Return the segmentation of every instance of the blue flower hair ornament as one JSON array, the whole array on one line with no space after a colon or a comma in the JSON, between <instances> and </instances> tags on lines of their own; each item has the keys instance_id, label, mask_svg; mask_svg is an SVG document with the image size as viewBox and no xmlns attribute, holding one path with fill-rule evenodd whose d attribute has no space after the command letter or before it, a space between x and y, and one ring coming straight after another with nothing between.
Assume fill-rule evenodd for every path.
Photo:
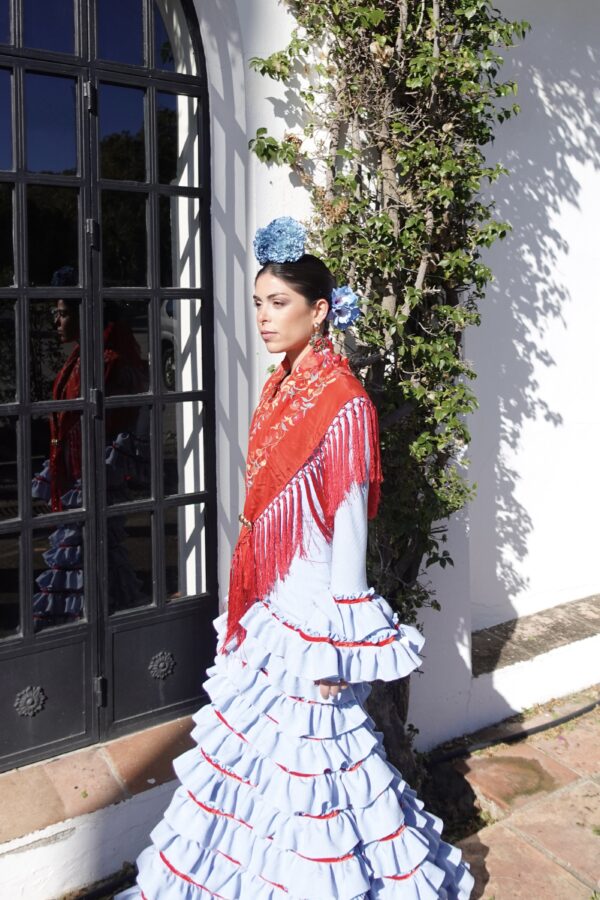
<instances>
[{"instance_id":1,"label":"blue flower hair ornament","mask_svg":"<svg viewBox=\"0 0 600 900\"><path fill-rule=\"evenodd\" d=\"M266 227L257 229L253 244L254 252L259 264L263 266L270 262L279 263L294 262L304 255L305 250L306 230L303 225L291 217L285 216L274 219Z\"/></svg>"},{"instance_id":2,"label":"blue flower hair ornament","mask_svg":"<svg viewBox=\"0 0 600 900\"><path fill-rule=\"evenodd\" d=\"M353 292L349 286L346 285L332 290L331 303L327 318L335 328L341 331L345 331L361 314L358 296Z\"/></svg>"}]
</instances>

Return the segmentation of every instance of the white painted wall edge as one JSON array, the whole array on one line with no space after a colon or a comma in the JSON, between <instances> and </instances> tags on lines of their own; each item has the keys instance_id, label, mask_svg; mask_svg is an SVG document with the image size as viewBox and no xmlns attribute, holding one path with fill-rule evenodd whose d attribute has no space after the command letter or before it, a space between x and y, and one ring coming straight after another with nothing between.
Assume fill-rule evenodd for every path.
<instances>
[{"instance_id":1,"label":"white painted wall edge","mask_svg":"<svg viewBox=\"0 0 600 900\"><path fill-rule=\"evenodd\" d=\"M447 740L495 724L532 706L560 698L595 685L600 681L600 633L591 637L554 649L529 660L498 669L493 672L471 679L470 688L454 700L455 717L453 721L446 720L442 730L431 727L424 723L416 743L419 750L426 751Z\"/></svg>"},{"instance_id":2,"label":"white painted wall edge","mask_svg":"<svg viewBox=\"0 0 600 900\"><path fill-rule=\"evenodd\" d=\"M149 841L149 833L162 816L176 786L176 782L169 782L125 801L79 817L51 825L44 829L0 845L0 897L12 900L54 900L66 893L80 889L109 876L119 870L125 862L133 862Z\"/></svg>"}]
</instances>

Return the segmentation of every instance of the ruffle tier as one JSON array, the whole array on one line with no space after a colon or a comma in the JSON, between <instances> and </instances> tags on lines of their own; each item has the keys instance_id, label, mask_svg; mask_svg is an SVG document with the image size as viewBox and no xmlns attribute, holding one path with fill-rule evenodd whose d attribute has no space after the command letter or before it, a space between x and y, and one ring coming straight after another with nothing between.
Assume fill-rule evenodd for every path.
<instances>
[{"instance_id":1,"label":"ruffle tier","mask_svg":"<svg viewBox=\"0 0 600 900\"><path fill-rule=\"evenodd\" d=\"M335 633L324 634L284 618L273 603L257 603L242 620L248 635L240 647L225 654L219 653L205 686L211 702L195 715L193 737L197 745L174 761L180 783L162 820L152 833L153 845L138 858L138 886L119 896L123 898L144 897L148 900L194 900L208 896L234 900L275 900L285 895L293 900L340 900L469 898L472 880L457 851L440 840L441 822L428 813L396 769L386 761L380 737L362 706L370 688L361 682L352 684L336 699L322 700L315 678L339 677L355 683L385 675L388 679L403 677L419 665L420 633L397 623L384 602L373 594L369 613L347 615L348 630L343 639ZM223 616L216 624L222 638Z\"/></svg>"}]
</instances>

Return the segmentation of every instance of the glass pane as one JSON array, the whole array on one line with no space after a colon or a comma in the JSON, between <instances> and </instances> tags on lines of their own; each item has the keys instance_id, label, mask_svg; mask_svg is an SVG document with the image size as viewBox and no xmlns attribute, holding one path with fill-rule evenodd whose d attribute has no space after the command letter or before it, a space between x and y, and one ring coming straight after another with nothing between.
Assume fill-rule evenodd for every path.
<instances>
[{"instance_id":1,"label":"glass pane","mask_svg":"<svg viewBox=\"0 0 600 900\"><path fill-rule=\"evenodd\" d=\"M0 287L12 286L14 282L14 270L13 229L13 208L12 187L7 184L0 184Z\"/></svg>"},{"instance_id":2,"label":"glass pane","mask_svg":"<svg viewBox=\"0 0 600 900\"><path fill-rule=\"evenodd\" d=\"M76 522L53 529L43 529L33 533L33 556L34 578L32 611L35 631L76 623L85 617L84 576L84 544L85 534L83 524Z\"/></svg>"},{"instance_id":3,"label":"glass pane","mask_svg":"<svg viewBox=\"0 0 600 900\"><path fill-rule=\"evenodd\" d=\"M32 458L32 511L34 515L42 515L51 512L80 508L83 502L82 489L82 441L81 412L69 410L50 414L46 416L33 416L31 423Z\"/></svg>"},{"instance_id":4,"label":"glass pane","mask_svg":"<svg viewBox=\"0 0 600 900\"><path fill-rule=\"evenodd\" d=\"M114 408L107 407L105 413L105 449L107 503L113 504L149 498L151 494L150 463L150 412L148 407L136 406Z\"/></svg>"},{"instance_id":5,"label":"glass pane","mask_svg":"<svg viewBox=\"0 0 600 900\"><path fill-rule=\"evenodd\" d=\"M59 300L57 301L31 301L29 307L30 351L30 365L29 369L31 397L32 401L75 399L81 395L80 352L79 345L80 313L81 301L77 299Z\"/></svg>"},{"instance_id":6,"label":"glass pane","mask_svg":"<svg viewBox=\"0 0 600 900\"><path fill-rule=\"evenodd\" d=\"M143 194L115 191L102 191L102 236L104 285L109 286L124 286L145 285L147 281L146 205L147 196Z\"/></svg>"},{"instance_id":7,"label":"glass pane","mask_svg":"<svg viewBox=\"0 0 600 900\"><path fill-rule=\"evenodd\" d=\"M203 404L198 401L185 401L163 405L163 455L164 489L165 495L184 494L204 490L204 419Z\"/></svg>"},{"instance_id":8,"label":"glass pane","mask_svg":"<svg viewBox=\"0 0 600 900\"><path fill-rule=\"evenodd\" d=\"M28 171L70 175L77 173L76 112L76 79L39 74L25 73L25 94L27 165Z\"/></svg>"},{"instance_id":9,"label":"glass pane","mask_svg":"<svg viewBox=\"0 0 600 900\"><path fill-rule=\"evenodd\" d=\"M97 0L97 18L98 56L102 59L137 65L143 65L143 25L142 0Z\"/></svg>"},{"instance_id":10,"label":"glass pane","mask_svg":"<svg viewBox=\"0 0 600 900\"><path fill-rule=\"evenodd\" d=\"M154 12L154 25L155 37L154 41L155 51L155 67L167 71L175 71L175 64L173 51L167 30L158 3L155 3Z\"/></svg>"},{"instance_id":11,"label":"glass pane","mask_svg":"<svg viewBox=\"0 0 600 900\"><path fill-rule=\"evenodd\" d=\"M17 417L0 417L0 520L18 518L19 514L18 499L18 464Z\"/></svg>"},{"instance_id":12,"label":"glass pane","mask_svg":"<svg viewBox=\"0 0 600 900\"><path fill-rule=\"evenodd\" d=\"M9 0L0 0L0 43L6 44L10 44L10 11Z\"/></svg>"},{"instance_id":13,"label":"glass pane","mask_svg":"<svg viewBox=\"0 0 600 900\"><path fill-rule=\"evenodd\" d=\"M149 388L149 300L117 301L104 301L104 349L111 352L105 355L105 392L107 396L129 394L147 393Z\"/></svg>"},{"instance_id":14,"label":"glass pane","mask_svg":"<svg viewBox=\"0 0 600 900\"><path fill-rule=\"evenodd\" d=\"M15 400L16 394L16 356L15 333L15 305L13 301L0 300L0 403L11 402Z\"/></svg>"},{"instance_id":15,"label":"glass pane","mask_svg":"<svg viewBox=\"0 0 600 900\"><path fill-rule=\"evenodd\" d=\"M50 285L56 272L69 265L75 272L75 279L77 280L79 248L78 239L78 189L53 186L28 186L27 197L29 273L29 283L33 285Z\"/></svg>"},{"instance_id":16,"label":"glass pane","mask_svg":"<svg viewBox=\"0 0 600 900\"><path fill-rule=\"evenodd\" d=\"M178 300L170 298L162 301L160 317L162 384L167 391L202 390L202 308L200 299Z\"/></svg>"},{"instance_id":17,"label":"glass pane","mask_svg":"<svg viewBox=\"0 0 600 900\"><path fill-rule=\"evenodd\" d=\"M1 535L0 540L0 639L19 633L20 629L19 598L20 592L19 559L19 539L17 535Z\"/></svg>"},{"instance_id":18,"label":"glass pane","mask_svg":"<svg viewBox=\"0 0 600 900\"><path fill-rule=\"evenodd\" d=\"M144 121L144 90L107 84L101 84L99 91L100 166L101 178L146 181Z\"/></svg>"},{"instance_id":19,"label":"glass pane","mask_svg":"<svg viewBox=\"0 0 600 900\"><path fill-rule=\"evenodd\" d=\"M27 0L23 0L23 12L24 46L60 52L75 53L74 38L75 32L73 0Z\"/></svg>"},{"instance_id":20,"label":"glass pane","mask_svg":"<svg viewBox=\"0 0 600 900\"><path fill-rule=\"evenodd\" d=\"M159 201L160 231L160 254L161 286L174 286L192 288L201 286L200 225L200 201L196 198L177 196L160 196Z\"/></svg>"},{"instance_id":21,"label":"glass pane","mask_svg":"<svg viewBox=\"0 0 600 900\"><path fill-rule=\"evenodd\" d=\"M157 92L157 133L159 182L188 187L197 187L199 183L199 174L200 152L198 136L198 114L199 102L197 98L184 95L179 95L162 92Z\"/></svg>"},{"instance_id":22,"label":"glass pane","mask_svg":"<svg viewBox=\"0 0 600 900\"><path fill-rule=\"evenodd\" d=\"M110 614L152 603L152 517L150 513L142 512L127 516L113 516L107 519L107 550L108 576L106 580L108 587L108 605Z\"/></svg>"},{"instance_id":23,"label":"glass pane","mask_svg":"<svg viewBox=\"0 0 600 900\"><path fill-rule=\"evenodd\" d=\"M167 509L165 513L165 553L167 602L202 593L206 590L205 541L205 504L191 504L184 506Z\"/></svg>"},{"instance_id":24,"label":"glass pane","mask_svg":"<svg viewBox=\"0 0 600 900\"><path fill-rule=\"evenodd\" d=\"M182 74L197 75L195 56L190 38L189 30L181 4L178 0L157 0L154 5L154 39L155 67L167 71L174 71Z\"/></svg>"},{"instance_id":25,"label":"glass pane","mask_svg":"<svg viewBox=\"0 0 600 900\"><path fill-rule=\"evenodd\" d=\"M11 95L11 74L9 70L4 69L0 69L0 169L4 170L8 170L12 169L12 118Z\"/></svg>"}]
</instances>

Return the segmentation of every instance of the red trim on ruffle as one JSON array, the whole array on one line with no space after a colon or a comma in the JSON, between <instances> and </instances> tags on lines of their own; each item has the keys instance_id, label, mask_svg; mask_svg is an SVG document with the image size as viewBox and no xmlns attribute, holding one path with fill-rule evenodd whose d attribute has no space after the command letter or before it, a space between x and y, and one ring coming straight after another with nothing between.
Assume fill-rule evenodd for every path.
<instances>
[{"instance_id":1,"label":"red trim on ruffle","mask_svg":"<svg viewBox=\"0 0 600 900\"><path fill-rule=\"evenodd\" d=\"M400 881L405 880L411 877L419 870L420 866L418 866L408 873L400 875L381 876L388 880Z\"/></svg>"},{"instance_id":2,"label":"red trim on ruffle","mask_svg":"<svg viewBox=\"0 0 600 900\"><path fill-rule=\"evenodd\" d=\"M322 775L333 774L330 769L317 773L303 773L291 771L281 764L275 763L280 769L293 776L302 777L319 777ZM351 767L347 769L343 769L339 770L339 774L343 775L355 771L366 761L363 759L356 763Z\"/></svg>"},{"instance_id":3,"label":"red trim on ruffle","mask_svg":"<svg viewBox=\"0 0 600 900\"><path fill-rule=\"evenodd\" d=\"M406 829L406 825L402 824L396 831L378 840L378 842L383 842L392 840L399 836Z\"/></svg>"},{"instance_id":4,"label":"red trim on ruffle","mask_svg":"<svg viewBox=\"0 0 600 900\"><path fill-rule=\"evenodd\" d=\"M283 885L276 883L273 882L269 880L263 876L259 876L260 878L268 884L279 889L280 889L285 892L288 893L288 889Z\"/></svg>"},{"instance_id":5,"label":"red trim on ruffle","mask_svg":"<svg viewBox=\"0 0 600 900\"><path fill-rule=\"evenodd\" d=\"M367 595L357 598L334 598L334 602L338 604L345 605L356 604L366 602L370 602L372 599L372 595Z\"/></svg>"},{"instance_id":6,"label":"red trim on ruffle","mask_svg":"<svg viewBox=\"0 0 600 900\"><path fill-rule=\"evenodd\" d=\"M160 858L170 871L183 880L205 891L211 895L222 900L229 900L218 893L212 892L205 886L193 880L190 876L186 875L175 868L166 857L163 852L159 852Z\"/></svg>"},{"instance_id":7,"label":"red trim on ruffle","mask_svg":"<svg viewBox=\"0 0 600 900\"><path fill-rule=\"evenodd\" d=\"M335 810L329 813L316 815L314 814L304 813L300 814L304 817L308 817L313 819L326 820L334 818L341 814L341 810Z\"/></svg>"},{"instance_id":8,"label":"red trim on ruffle","mask_svg":"<svg viewBox=\"0 0 600 900\"><path fill-rule=\"evenodd\" d=\"M205 752L203 748L199 748L206 762L207 762L212 766L223 774L233 779L255 789L257 785L222 767Z\"/></svg>"},{"instance_id":9,"label":"red trim on ruffle","mask_svg":"<svg viewBox=\"0 0 600 900\"><path fill-rule=\"evenodd\" d=\"M220 721L234 734L244 742L248 743L247 738L241 733L235 730L227 721L223 715L218 709L214 709L215 714Z\"/></svg>"},{"instance_id":10,"label":"red trim on ruffle","mask_svg":"<svg viewBox=\"0 0 600 900\"><path fill-rule=\"evenodd\" d=\"M306 860L318 863L331 864L346 861L355 857L355 853L351 852L339 858L314 858L305 856L299 853L294 854Z\"/></svg>"},{"instance_id":11,"label":"red trim on ruffle","mask_svg":"<svg viewBox=\"0 0 600 900\"><path fill-rule=\"evenodd\" d=\"M308 634L298 627L287 622L281 617L274 613L267 602L263 600L260 601L270 614L274 618L283 626L299 634L305 641L313 643L327 643L335 647L346 647L350 648L359 647L381 647L393 643L397 638L396 634L390 635L389 637L376 642L362 641L343 641L334 639L324 635L312 635ZM400 626L398 625L389 626L398 630Z\"/></svg>"},{"instance_id":12,"label":"red trim on ruffle","mask_svg":"<svg viewBox=\"0 0 600 900\"><path fill-rule=\"evenodd\" d=\"M189 789L187 792L191 800L202 809L207 812L214 815L223 817L234 821L245 826L251 830L253 830L253 826L230 813L206 805L196 798L194 794Z\"/></svg>"}]
</instances>

